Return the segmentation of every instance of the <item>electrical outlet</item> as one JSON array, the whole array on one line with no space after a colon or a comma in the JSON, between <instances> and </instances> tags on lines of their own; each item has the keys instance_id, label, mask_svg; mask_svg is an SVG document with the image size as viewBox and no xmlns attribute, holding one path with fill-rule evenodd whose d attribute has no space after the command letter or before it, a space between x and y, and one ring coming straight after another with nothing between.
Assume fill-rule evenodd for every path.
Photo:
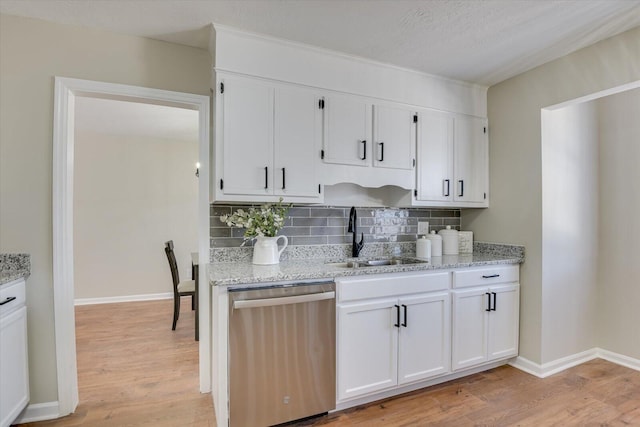
<instances>
[{"instance_id":1,"label":"electrical outlet","mask_svg":"<svg viewBox=\"0 0 640 427\"><path fill-rule=\"evenodd\" d=\"M417 234L422 235L427 235L429 232L429 222L423 221L419 221L418 224L418 229Z\"/></svg>"}]
</instances>

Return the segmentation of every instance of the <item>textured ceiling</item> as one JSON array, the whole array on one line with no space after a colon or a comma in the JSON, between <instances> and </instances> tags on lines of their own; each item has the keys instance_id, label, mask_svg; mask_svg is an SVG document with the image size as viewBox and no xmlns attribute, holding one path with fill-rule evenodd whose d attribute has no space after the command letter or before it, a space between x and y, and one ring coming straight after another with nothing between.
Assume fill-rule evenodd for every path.
<instances>
[{"instance_id":1,"label":"textured ceiling","mask_svg":"<svg viewBox=\"0 0 640 427\"><path fill-rule=\"evenodd\" d=\"M209 24L216 23L334 50L446 77L489 85L496 83L571 52L640 25L640 0L161 0L82 0L0 0L0 12L154 38L203 48L207 48Z\"/></svg>"}]
</instances>

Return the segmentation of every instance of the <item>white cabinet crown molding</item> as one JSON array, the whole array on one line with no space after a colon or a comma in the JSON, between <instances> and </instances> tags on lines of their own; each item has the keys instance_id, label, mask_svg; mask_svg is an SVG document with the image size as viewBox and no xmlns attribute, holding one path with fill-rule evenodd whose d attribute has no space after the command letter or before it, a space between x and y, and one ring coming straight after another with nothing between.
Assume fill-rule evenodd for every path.
<instances>
[{"instance_id":1,"label":"white cabinet crown molding","mask_svg":"<svg viewBox=\"0 0 640 427\"><path fill-rule=\"evenodd\" d=\"M483 117L487 115L486 101L488 87L438 76L300 43L252 33L214 24L212 43L212 54L215 72L225 71L299 84L393 101L415 106Z\"/></svg>"}]
</instances>

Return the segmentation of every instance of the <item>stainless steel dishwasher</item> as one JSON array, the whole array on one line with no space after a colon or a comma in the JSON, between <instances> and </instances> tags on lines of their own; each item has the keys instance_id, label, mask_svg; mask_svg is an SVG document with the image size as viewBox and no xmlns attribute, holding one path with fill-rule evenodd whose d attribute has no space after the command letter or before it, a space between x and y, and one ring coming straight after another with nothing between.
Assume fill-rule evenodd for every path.
<instances>
[{"instance_id":1,"label":"stainless steel dishwasher","mask_svg":"<svg viewBox=\"0 0 640 427\"><path fill-rule=\"evenodd\" d=\"M229 415L231 427L256 427L269 426L324 413L335 408L335 282L315 283L229 290Z\"/></svg>"}]
</instances>

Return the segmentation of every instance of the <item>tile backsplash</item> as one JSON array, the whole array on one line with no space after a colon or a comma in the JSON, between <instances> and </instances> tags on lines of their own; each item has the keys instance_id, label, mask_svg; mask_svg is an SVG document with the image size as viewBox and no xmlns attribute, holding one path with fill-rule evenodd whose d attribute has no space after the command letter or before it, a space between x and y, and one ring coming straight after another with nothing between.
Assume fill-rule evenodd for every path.
<instances>
[{"instance_id":1,"label":"tile backsplash","mask_svg":"<svg viewBox=\"0 0 640 427\"><path fill-rule=\"evenodd\" d=\"M453 209L397 208L374 208L358 207L357 212L358 222L357 226L358 234L364 233L364 242L407 242L416 240L418 225L418 221L429 221L430 230L439 230L449 225L453 228L460 230L460 210ZM350 207L316 206L294 206L289 211L284 227L279 234L287 235L290 245L346 244L352 242L352 234L347 232ZM252 205L210 205L210 226L211 248L238 247L243 243L244 229L231 227L220 221L220 215L229 214L238 209L248 209ZM250 241L245 245L251 245Z\"/></svg>"}]
</instances>

